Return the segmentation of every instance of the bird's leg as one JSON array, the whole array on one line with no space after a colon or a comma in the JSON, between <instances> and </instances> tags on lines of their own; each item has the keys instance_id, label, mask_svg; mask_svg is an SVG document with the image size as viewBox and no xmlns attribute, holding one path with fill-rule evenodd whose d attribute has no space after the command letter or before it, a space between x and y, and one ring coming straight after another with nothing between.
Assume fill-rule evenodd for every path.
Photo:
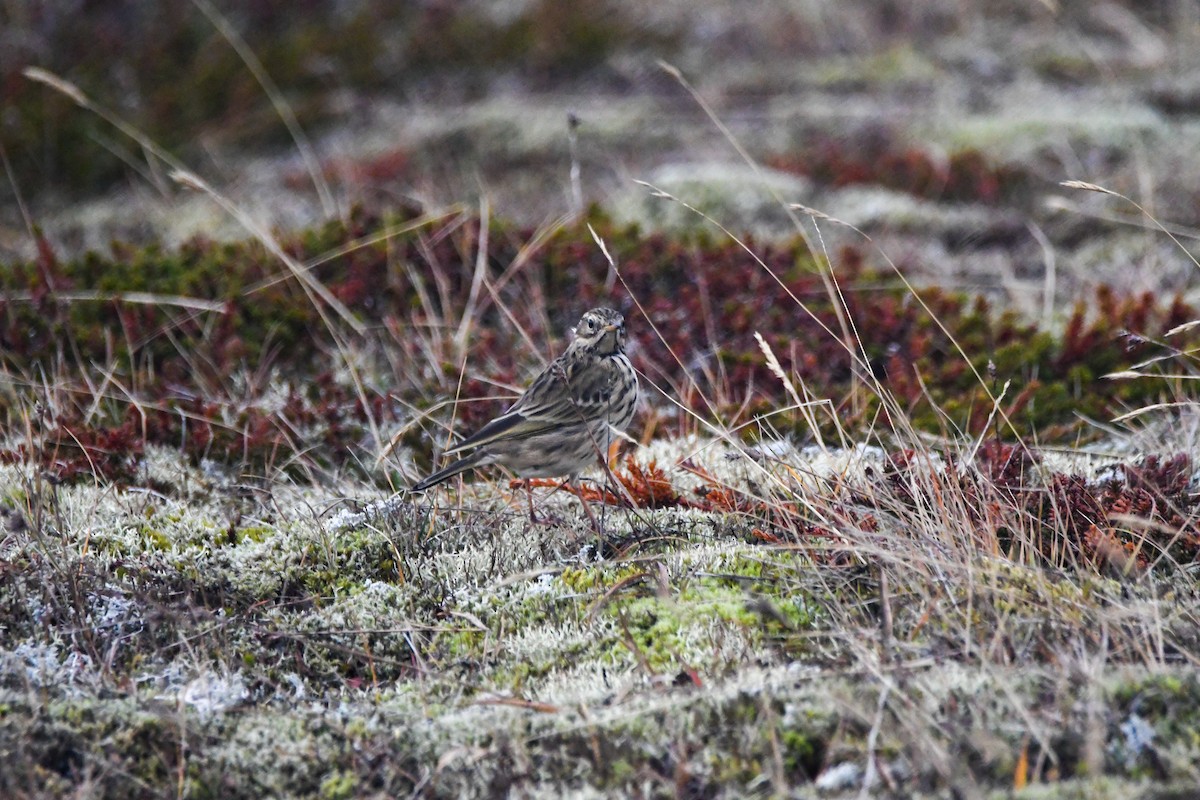
<instances>
[{"instance_id":1,"label":"bird's leg","mask_svg":"<svg viewBox=\"0 0 1200 800\"><path fill-rule=\"evenodd\" d=\"M575 489L575 493L580 501L584 511L597 535L602 539L604 533L603 528L597 520L590 507L590 505L585 498L577 475L573 475L568 479L568 483Z\"/></svg>"},{"instance_id":2,"label":"bird's leg","mask_svg":"<svg viewBox=\"0 0 1200 800\"><path fill-rule=\"evenodd\" d=\"M529 515L531 524L536 525L540 522L536 516L535 512L531 486L530 481L526 480L523 482L529 506Z\"/></svg>"},{"instance_id":3,"label":"bird's leg","mask_svg":"<svg viewBox=\"0 0 1200 800\"><path fill-rule=\"evenodd\" d=\"M548 511L542 517L536 513L534 499L532 491L534 479L521 479L520 482L524 487L528 502L529 508L529 518L532 524L537 525L546 525L557 524L561 522L560 518ZM566 484L561 484L555 487L545 499L547 500Z\"/></svg>"},{"instance_id":4,"label":"bird's leg","mask_svg":"<svg viewBox=\"0 0 1200 800\"><path fill-rule=\"evenodd\" d=\"M547 511L543 517L536 514L534 500L532 490L532 481L527 479L523 481L527 496L529 505L529 517L532 524L537 525L548 525L555 524L559 521L557 517Z\"/></svg>"}]
</instances>

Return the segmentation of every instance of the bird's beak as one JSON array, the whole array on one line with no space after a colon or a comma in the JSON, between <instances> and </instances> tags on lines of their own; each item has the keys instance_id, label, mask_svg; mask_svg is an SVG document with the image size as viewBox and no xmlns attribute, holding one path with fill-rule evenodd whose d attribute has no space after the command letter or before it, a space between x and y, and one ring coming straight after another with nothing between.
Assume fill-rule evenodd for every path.
<instances>
[{"instance_id":1,"label":"bird's beak","mask_svg":"<svg viewBox=\"0 0 1200 800\"><path fill-rule=\"evenodd\" d=\"M614 324L611 324L604 327L604 332L607 333L619 330L619 328L622 326Z\"/></svg>"}]
</instances>

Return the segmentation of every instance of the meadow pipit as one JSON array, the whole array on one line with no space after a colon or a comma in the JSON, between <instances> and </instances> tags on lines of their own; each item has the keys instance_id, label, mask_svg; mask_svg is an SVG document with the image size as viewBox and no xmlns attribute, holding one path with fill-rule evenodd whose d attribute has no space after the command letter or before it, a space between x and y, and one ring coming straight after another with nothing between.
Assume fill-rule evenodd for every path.
<instances>
[{"instance_id":1,"label":"meadow pipit","mask_svg":"<svg viewBox=\"0 0 1200 800\"><path fill-rule=\"evenodd\" d=\"M565 352L553 361L505 413L483 426L480 430L445 452L451 454L474 448L472 452L414 485L413 491L423 491L468 469L495 464L507 467L521 477L567 477L573 481L584 467L606 457L615 431L623 431L632 420L638 396L638 378L624 350L626 331L622 314L603 306L586 312L573 331L574 337Z\"/></svg>"}]
</instances>

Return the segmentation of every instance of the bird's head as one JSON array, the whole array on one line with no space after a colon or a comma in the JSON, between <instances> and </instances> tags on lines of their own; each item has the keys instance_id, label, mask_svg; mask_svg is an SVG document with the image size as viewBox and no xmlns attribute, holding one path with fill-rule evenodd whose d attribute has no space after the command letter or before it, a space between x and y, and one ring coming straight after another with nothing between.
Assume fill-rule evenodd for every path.
<instances>
[{"instance_id":1,"label":"bird's head","mask_svg":"<svg viewBox=\"0 0 1200 800\"><path fill-rule=\"evenodd\" d=\"M626 330L623 316L611 308L601 307L587 311L573 330L575 336L570 347L585 350L601 355L611 355L622 351L625 343Z\"/></svg>"}]
</instances>

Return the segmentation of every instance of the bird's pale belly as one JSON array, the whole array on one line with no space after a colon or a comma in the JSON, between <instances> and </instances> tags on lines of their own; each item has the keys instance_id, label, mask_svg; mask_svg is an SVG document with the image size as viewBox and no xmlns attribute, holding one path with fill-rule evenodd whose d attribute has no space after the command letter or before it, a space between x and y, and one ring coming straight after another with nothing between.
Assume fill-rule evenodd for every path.
<instances>
[{"instance_id":1,"label":"bird's pale belly","mask_svg":"<svg viewBox=\"0 0 1200 800\"><path fill-rule=\"evenodd\" d=\"M491 454L490 462L504 465L519 476L525 478L565 477L577 474L593 464L598 463L612 436L607 424L603 425L603 431L596 430L599 426L581 423L542 434L494 442L487 447Z\"/></svg>"}]
</instances>

